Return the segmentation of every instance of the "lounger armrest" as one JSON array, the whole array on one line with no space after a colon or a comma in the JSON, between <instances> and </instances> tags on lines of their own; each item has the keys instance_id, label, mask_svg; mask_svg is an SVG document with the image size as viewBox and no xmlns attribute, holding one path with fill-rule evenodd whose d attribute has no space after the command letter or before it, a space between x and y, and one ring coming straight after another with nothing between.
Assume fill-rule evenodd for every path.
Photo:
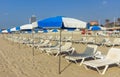
<instances>
[{"instance_id":1,"label":"lounger armrest","mask_svg":"<svg viewBox=\"0 0 120 77\"><path fill-rule=\"evenodd\" d=\"M102 51L97 51L95 54L95 58L102 59L104 59L106 56L105 55L100 52Z\"/></svg>"}]
</instances>

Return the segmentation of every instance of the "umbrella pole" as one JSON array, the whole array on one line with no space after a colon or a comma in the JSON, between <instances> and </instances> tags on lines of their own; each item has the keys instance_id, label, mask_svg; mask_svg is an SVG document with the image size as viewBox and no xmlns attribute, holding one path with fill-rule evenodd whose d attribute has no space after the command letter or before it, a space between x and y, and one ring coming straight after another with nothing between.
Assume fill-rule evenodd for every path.
<instances>
[{"instance_id":1,"label":"umbrella pole","mask_svg":"<svg viewBox=\"0 0 120 77\"><path fill-rule=\"evenodd\" d=\"M61 74L61 40L62 36L61 33L62 35L62 30L60 28L60 45L59 49L60 53L59 56L59 58L58 62L59 60L58 67L58 73Z\"/></svg>"},{"instance_id":2,"label":"umbrella pole","mask_svg":"<svg viewBox=\"0 0 120 77\"><path fill-rule=\"evenodd\" d=\"M32 30L32 35L33 41L32 45L33 44L32 52L33 58L33 68L35 66L34 59L34 54L35 56L34 50L35 52L34 47L34 35L33 31L35 30Z\"/></svg>"},{"instance_id":3,"label":"umbrella pole","mask_svg":"<svg viewBox=\"0 0 120 77\"><path fill-rule=\"evenodd\" d=\"M33 57L34 55L34 34L32 30L32 32L33 44L32 42L33 46L32 50L33 52Z\"/></svg>"},{"instance_id":4,"label":"umbrella pole","mask_svg":"<svg viewBox=\"0 0 120 77\"><path fill-rule=\"evenodd\" d=\"M95 31L95 43L97 43L97 31Z\"/></svg>"},{"instance_id":5,"label":"umbrella pole","mask_svg":"<svg viewBox=\"0 0 120 77\"><path fill-rule=\"evenodd\" d=\"M33 40L32 45L33 43L32 54L34 58L35 53L33 52L35 51L34 48L34 39L35 41L34 36L33 30L34 31L33 29L32 32L32 36Z\"/></svg>"},{"instance_id":6,"label":"umbrella pole","mask_svg":"<svg viewBox=\"0 0 120 77\"><path fill-rule=\"evenodd\" d=\"M71 40L73 45L73 30L72 32L72 39Z\"/></svg>"},{"instance_id":7,"label":"umbrella pole","mask_svg":"<svg viewBox=\"0 0 120 77\"><path fill-rule=\"evenodd\" d=\"M11 32L12 34L12 39L14 37L13 32ZM14 44L14 42L11 43Z\"/></svg>"},{"instance_id":8,"label":"umbrella pole","mask_svg":"<svg viewBox=\"0 0 120 77\"><path fill-rule=\"evenodd\" d=\"M20 39L20 35L21 31L19 31L19 37ZM19 50L20 48L20 42L19 44Z\"/></svg>"}]
</instances>

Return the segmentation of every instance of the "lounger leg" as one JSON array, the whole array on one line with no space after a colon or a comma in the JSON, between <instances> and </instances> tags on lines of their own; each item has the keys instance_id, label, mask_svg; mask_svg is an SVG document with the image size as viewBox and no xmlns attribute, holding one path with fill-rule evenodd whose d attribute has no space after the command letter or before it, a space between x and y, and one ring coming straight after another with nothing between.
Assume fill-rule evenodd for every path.
<instances>
[{"instance_id":1,"label":"lounger leg","mask_svg":"<svg viewBox=\"0 0 120 77\"><path fill-rule=\"evenodd\" d=\"M117 63L118 67L120 67L120 63Z\"/></svg>"},{"instance_id":2,"label":"lounger leg","mask_svg":"<svg viewBox=\"0 0 120 77\"><path fill-rule=\"evenodd\" d=\"M47 55L50 55L50 53L47 53Z\"/></svg>"},{"instance_id":3,"label":"lounger leg","mask_svg":"<svg viewBox=\"0 0 120 77\"><path fill-rule=\"evenodd\" d=\"M72 48L72 50L71 54L73 54L75 52L75 48Z\"/></svg>"},{"instance_id":4,"label":"lounger leg","mask_svg":"<svg viewBox=\"0 0 120 77\"><path fill-rule=\"evenodd\" d=\"M66 59L67 62L70 63L70 61Z\"/></svg>"},{"instance_id":5,"label":"lounger leg","mask_svg":"<svg viewBox=\"0 0 120 77\"><path fill-rule=\"evenodd\" d=\"M102 73L102 75L105 74L106 71L108 67L108 65L106 65Z\"/></svg>"},{"instance_id":6,"label":"lounger leg","mask_svg":"<svg viewBox=\"0 0 120 77\"><path fill-rule=\"evenodd\" d=\"M74 63L77 64L79 63L75 60L71 60L72 61L76 62ZM67 59L66 60L69 64L70 62L71 61Z\"/></svg>"},{"instance_id":7,"label":"lounger leg","mask_svg":"<svg viewBox=\"0 0 120 77\"><path fill-rule=\"evenodd\" d=\"M95 56L91 57L95 60L97 59Z\"/></svg>"},{"instance_id":8,"label":"lounger leg","mask_svg":"<svg viewBox=\"0 0 120 77\"><path fill-rule=\"evenodd\" d=\"M97 67L96 70L97 70L100 75L101 73L101 72Z\"/></svg>"},{"instance_id":9,"label":"lounger leg","mask_svg":"<svg viewBox=\"0 0 120 77\"><path fill-rule=\"evenodd\" d=\"M108 67L108 66L107 64L102 72L97 68L96 68L99 74L104 75Z\"/></svg>"},{"instance_id":10,"label":"lounger leg","mask_svg":"<svg viewBox=\"0 0 120 77\"><path fill-rule=\"evenodd\" d=\"M61 53L59 52L54 56L56 57Z\"/></svg>"},{"instance_id":11,"label":"lounger leg","mask_svg":"<svg viewBox=\"0 0 120 77\"><path fill-rule=\"evenodd\" d=\"M68 52L66 52L70 55L72 53Z\"/></svg>"},{"instance_id":12,"label":"lounger leg","mask_svg":"<svg viewBox=\"0 0 120 77\"><path fill-rule=\"evenodd\" d=\"M85 64L84 66L86 70L89 70L87 66Z\"/></svg>"},{"instance_id":13,"label":"lounger leg","mask_svg":"<svg viewBox=\"0 0 120 77\"><path fill-rule=\"evenodd\" d=\"M49 55L52 55L51 51L47 51L45 52Z\"/></svg>"},{"instance_id":14,"label":"lounger leg","mask_svg":"<svg viewBox=\"0 0 120 77\"><path fill-rule=\"evenodd\" d=\"M77 60L74 60L75 63L78 64Z\"/></svg>"},{"instance_id":15,"label":"lounger leg","mask_svg":"<svg viewBox=\"0 0 120 77\"><path fill-rule=\"evenodd\" d=\"M82 65L85 59L84 57L80 63L80 67Z\"/></svg>"}]
</instances>

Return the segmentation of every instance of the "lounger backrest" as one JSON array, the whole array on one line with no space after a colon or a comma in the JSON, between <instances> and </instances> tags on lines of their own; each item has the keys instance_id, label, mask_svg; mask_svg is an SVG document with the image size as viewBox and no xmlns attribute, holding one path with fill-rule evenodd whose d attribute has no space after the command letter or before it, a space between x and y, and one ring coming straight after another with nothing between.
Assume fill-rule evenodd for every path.
<instances>
[{"instance_id":1,"label":"lounger backrest","mask_svg":"<svg viewBox=\"0 0 120 77\"><path fill-rule=\"evenodd\" d=\"M68 39L72 39L72 37L68 37Z\"/></svg>"},{"instance_id":2,"label":"lounger backrest","mask_svg":"<svg viewBox=\"0 0 120 77\"><path fill-rule=\"evenodd\" d=\"M115 38L113 42L115 44L120 44L120 38Z\"/></svg>"},{"instance_id":3,"label":"lounger backrest","mask_svg":"<svg viewBox=\"0 0 120 77\"><path fill-rule=\"evenodd\" d=\"M110 59L116 61L120 61L120 48L111 48L108 52L108 53L106 57L108 59Z\"/></svg>"},{"instance_id":4,"label":"lounger backrest","mask_svg":"<svg viewBox=\"0 0 120 77\"><path fill-rule=\"evenodd\" d=\"M87 40L89 41L93 41L95 39L91 37Z\"/></svg>"},{"instance_id":5,"label":"lounger backrest","mask_svg":"<svg viewBox=\"0 0 120 77\"><path fill-rule=\"evenodd\" d=\"M87 40L86 37L83 37L82 40L85 41Z\"/></svg>"},{"instance_id":6,"label":"lounger backrest","mask_svg":"<svg viewBox=\"0 0 120 77\"><path fill-rule=\"evenodd\" d=\"M66 42L68 43L64 43L66 44L62 46L61 49L65 50L63 49L69 49L72 45L72 43L70 42Z\"/></svg>"},{"instance_id":7,"label":"lounger backrest","mask_svg":"<svg viewBox=\"0 0 120 77\"><path fill-rule=\"evenodd\" d=\"M42 39L41 38L40 43L43 43L45 41Z\"/></svg>"},{"instance_id":8,"label":"lounger backrest","mask_svg":"<svg viewBox=\"0 0 120 77\"><path fill-rule=\"evenodd\" d=\"M48 44L50 41L51 40L45 40L44 44Z\"/></svg>"},{"instance_id":9,"label":"lounger backrest","mask_svg":"<svg viewBox=\"0 0 120 77\"><path fill-rule=\"evenodd\" d=\"M87 54L95 54L97 50L97 47L99 46L95 45L87 45L87 46L84 53Z\"/></svg>"},{"instance_id":10,"label":"lounger backrest","mask_svg":"<svg viewBox=\"0 0 120 77\"><path fill-rule=\"evenodd\" d=\"M49 36L48 39L52 39L53 37L54 36Z\"/></svg>"},{"instance_id":11,"label":"lounger backrest","mask_svg":"<svg viewBox=\"0 0 120 77\"><path fill-rule=\"evenodd\" d=\"M109 38L105 38L101 41L104 42L110 41L109 40Z\"/></svg>"}]
</instances>

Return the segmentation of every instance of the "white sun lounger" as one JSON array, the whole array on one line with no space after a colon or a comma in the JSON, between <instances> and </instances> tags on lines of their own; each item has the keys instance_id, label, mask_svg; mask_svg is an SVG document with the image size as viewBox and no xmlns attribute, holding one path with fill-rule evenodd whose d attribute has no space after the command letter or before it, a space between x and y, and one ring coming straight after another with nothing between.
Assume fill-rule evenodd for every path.
<instances>
[{"instance_id":1,"label":"white sun lounger","mask_svg":"<svg viewBox=\"0 0 120 77\"><path fill-rule=\"evenodd\" d=\"M109 42L110 41L109 38L104 38L99 42L95 44L97 44L102 46L106 44L105 43Z\"/></svg>"},{"instance_id":2,"label":"white sun lounger","mask_svg":"<svg viewBox=\"0 0 120 77\"><path fill-rule=\"evenodd\" d=\"M74 42L78 43L76 42L81 43L86 43L87 42L87 38L85 37L83 37L78 40Z\"/></svg>"},{"instance_id":3,"label":"white sun lounger","mask_svg":"<svg viewBox=\"0 0 120 77\"><path fill-rule=\"evenodd\" d=\"M64 58L68 61L75 61L73 62L78 63L77 61L80 60L82 60L80 63L81 66L82 64L86 58L94 57L98 46L96 45L87 45L87 46L84 52L82 53L77 53L70 55L69 55Z\"/></svg>"},{"instance_id":4,"label":"white sun lounger","mask_svg":"<svg viewBox=\"0 0 120 77\"><path fill-rule=\"evenodd\" d=\"M74 51L74 47L73 49L72 44L71 42L66 42L62 47L61 45L61 50L60 52L60 47L53 49L46 50L46 53L51 54L56 54L57 57L60 53L62 53L66 52L66 53L70 54L70 51L73 51L71 53L75 52Z\"/></svg>"},{"instance_id":5,"label":"white sun lounger","mask_svg":"<svg viewBox=\"0 0 120 77\"><path fill-rule=\"evenodd\" d=\"M98 71L98 73L103 75L103 73L104 75L109 66L115 64L120 65L120 49L116 48L111 48L108 52L107 56L106 57L102 59L98 59L89 61L85 61L83 64L87 70L89 68L87 66L94 68ZM103 71L101 72L99 68L101 67L104 67Z\"/></svg>"},{"instance_id":6,"label":"white sun lounger","mask_svg":"<svg viewBox=\"0 0 120 77\"><path fill-rule=\"evenodd\" d=\"M48 47L45 47L39 48L41 52L46 52L48 49L49 51L53 49L58 49L60 46L60 42L57 41L55 45L53 47L52 45Z\"/></svg>"},{"instance_id":7,"label":"white sun lounger","mask_svg":"<svg viewBox=\"0 0 120 77\"><path fill-rule=\"evenodd\" d=\"M47 47L51 45L50 42L50 40L46 40L42 43L34 44L33 47L38 48L43 47Z\"/></svg>"},{"instance_id":8,"label":"white sun lounger","mask_svg":"<svg viewBox=\"0 0 120 77\"><path fill-rule=\"evenodd\" d=\"M95 43L95 39L93 37L89 37L91 38L88 38L87 42L88 44L92 44Z\"/></svg>"},{"instance_id":9,"label":"white sun lounger","mask_svg":"<svg viewBox=\"0 0 120 77\"><path fill-rule=\"evenodd\" d=\"M114 38L114 40L112 41L106 42L105 45L108 46L116 46L120 45L120 38Z\"/></svg>"}]
</instances>

